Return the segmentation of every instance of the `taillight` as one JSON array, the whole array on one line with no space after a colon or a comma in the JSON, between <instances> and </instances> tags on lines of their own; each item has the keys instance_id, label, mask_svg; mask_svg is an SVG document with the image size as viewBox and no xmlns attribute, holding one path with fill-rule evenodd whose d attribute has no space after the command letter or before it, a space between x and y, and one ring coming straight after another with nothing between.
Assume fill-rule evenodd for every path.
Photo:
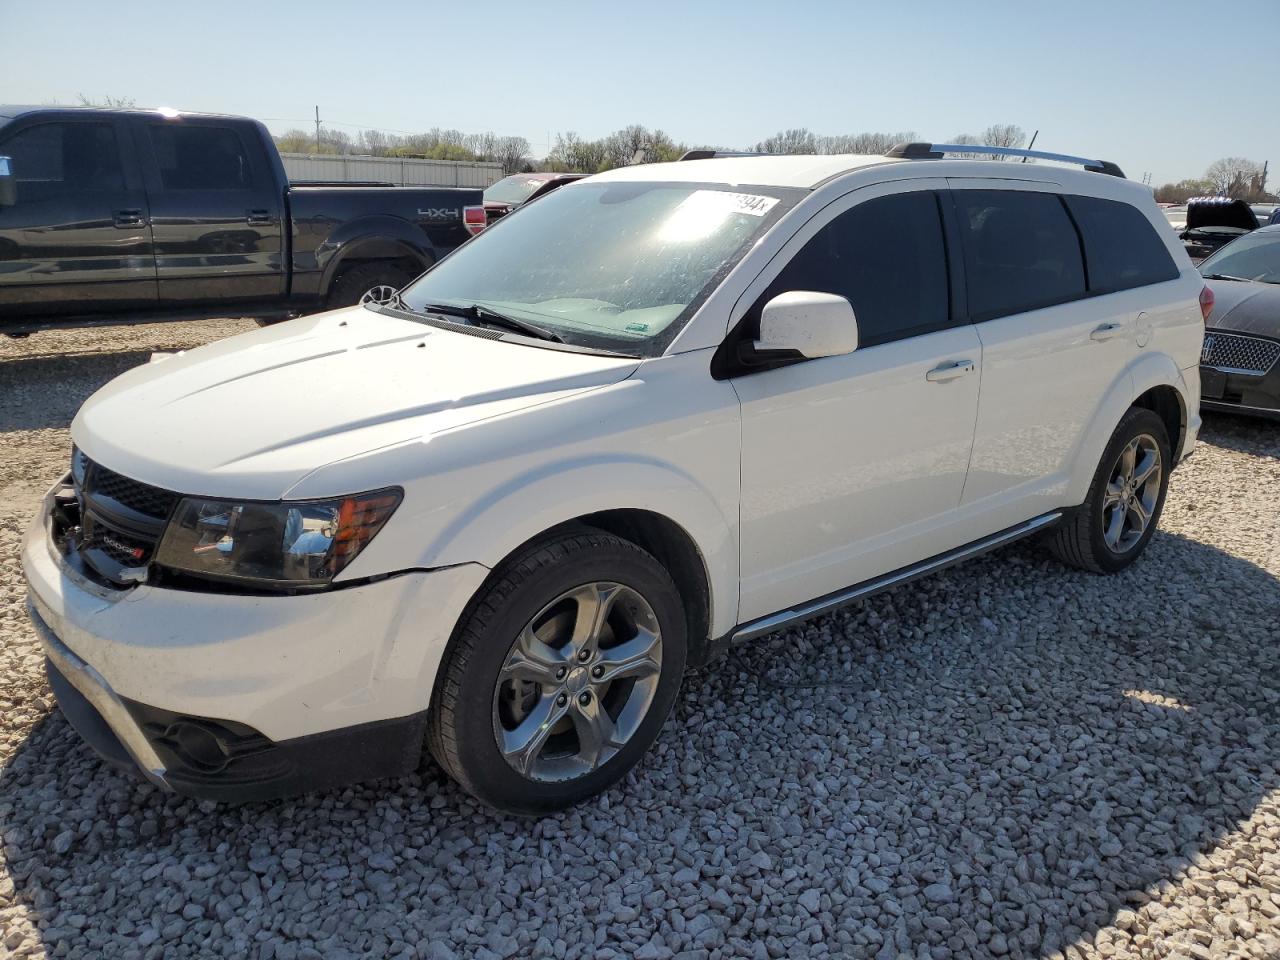
<instances>
[{"instance_id":1,"label":"taillight","mask_svg":"<svg viewBox=\"0 0 1280 960\"><path fill-rule=\"evenodd\" d=\"M485 209L481 204L477 206L464 206L463 211L463 221L466 228L472 236L478 235L484 231L487 223Z\"/></svg>"},{"instance_id":2,"label":"taillight","mask_svg":"<svg viewBox=\"0 0 1280 960\"><path fill-rule=\"evenodd\" d=\"M1206 324L1215 304L1215 296L1212 289L1206 284L1199 295L1199 302L1202 315L1202 319Z\"/></svg>"}]
</instances>

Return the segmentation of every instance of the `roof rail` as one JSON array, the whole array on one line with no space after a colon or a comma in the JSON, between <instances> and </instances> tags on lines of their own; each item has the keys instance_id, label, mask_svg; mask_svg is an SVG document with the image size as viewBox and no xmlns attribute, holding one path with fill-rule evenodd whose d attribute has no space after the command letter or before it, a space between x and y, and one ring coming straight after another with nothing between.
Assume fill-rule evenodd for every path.
<instances>
[{"instance_id":1,"label":"roof rail","mask_svg":"<svg viewBox=\"0 0 1280 960\"><path fill-rule=\"evenodd\" d=\"M745 151L733 151L709 149L692 149L687 151L677 159L681 161L731 157L756 157L771 156L771 154Z\"/></svg>"},{"instance_id":2,"label":"roof rail","mask_svg":"<svg viewBox=\"0 0 1280 960\"><path fill-rule=\"evenodd\" d=\"M1087 170L1124 178L1124 174L1120 167L1112 162L1026 149L972 144L936 144L924 142L913 142L894 146L884 155L891 158L912 159L939 159L948 154L978 154L992 156L1032 158L1082 166Z\"/></svg>"}]
</instances>

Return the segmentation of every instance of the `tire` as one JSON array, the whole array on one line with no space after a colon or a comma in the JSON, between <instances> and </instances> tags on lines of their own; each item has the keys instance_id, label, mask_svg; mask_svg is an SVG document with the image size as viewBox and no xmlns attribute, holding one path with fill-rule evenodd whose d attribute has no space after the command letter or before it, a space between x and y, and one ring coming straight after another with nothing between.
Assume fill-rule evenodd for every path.
<instances>
[{"instance_id":1,"label":"tire","mask_svg":"<svg viewBox=\"0 0 1280 960\"><path fill-rule=\"evenodd\" d=\"M416 275L393 261L371 261L355 265L344 270L333 283L327 299L327 307L332 308L352 306L362 302L366 295L380 287L390 290L398 290L407 285Z\"/></svg>"},{"instance_id":2,"label":"tire","mask_svg":"<svg viewBox=\"0 0 1280 960\"><path fill-rule=\"evenodd\" d=\"M1164 505L1172 462L1170 443L1163 420L1151 410L1131 408L1121 420L1106 448L1090 486L1086 500L1048 535L1046 544L1052 554L1066 564L1095 573L1115 573L1128 567L1142 554L1154 533ZM1158 475L1151 486L1141 485L1130 495L1134 508L1125 509L1125 499L1116 502L1115 490L1128 487L1113 484L1122 468L1121 456L1135 442L1138 446L1137 467L1151 448L1159 452ZM1138 507L1149 516L1140 532L1134 528ZM1120 536L1112 543L1117 511L1122 513ZM1142 472L1135 468L1135 476Z\"/></svg>"},{"instance_id":3,"label":"tire","mask_svg":"<svg viewBox=\"0 0 1280 960\"><path fill-rule=\"evenodd\" d=\"M653 556L629 541L587 527L530 545L497 569L463 616L439 670L428 717L427 748L444 770L474 797L500 810L521 814L541 814L569 807L602 791L621 779L642 757L656 739L676 700L687 659L686 623L680 593L666 570ZM607 611L595 642L578 643L592 609Z\"/></svg>"}]
</instances>

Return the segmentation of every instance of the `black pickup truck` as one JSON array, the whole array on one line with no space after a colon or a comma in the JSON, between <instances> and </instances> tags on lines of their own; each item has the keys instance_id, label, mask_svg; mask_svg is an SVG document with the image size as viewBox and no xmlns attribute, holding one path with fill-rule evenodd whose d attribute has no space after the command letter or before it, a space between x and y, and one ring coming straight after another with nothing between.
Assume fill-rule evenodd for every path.
<instances>
[{"instance_id":1,"label":"black pickup truck","mask_svg":"<svg viewBox=\"0 0 1280 960\"><path fill-rule=\"evenodd\" d=\"M0 333L15 333L75 323L203 316L281 316L376 299L401 286L486 226L480 189L290 185L270 134L260 122L242 117L143 110L0 106Z\"/></svg>"}]
</instances>

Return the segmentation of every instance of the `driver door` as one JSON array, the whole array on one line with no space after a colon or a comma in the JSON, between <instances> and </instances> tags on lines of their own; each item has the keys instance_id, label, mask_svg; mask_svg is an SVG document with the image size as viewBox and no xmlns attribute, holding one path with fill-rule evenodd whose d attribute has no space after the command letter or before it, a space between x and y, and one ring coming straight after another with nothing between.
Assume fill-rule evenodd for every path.
<instances>
[{"instance_id":1,"label":"driver door","mask_svg":"<svg viewBox=\"0 0 1280 960\"><path fill-rule=\"evenodd\" d=\"M981 368L981 344L971 324L955 320L940 198L943 181L922 180L864 188L830 206L798 233L742 298L751 305L737 329L749 335L764 302L787 290L809 290L846 296L853 306L859 325L859 348L848 355L811 360L730 378L742 406L741 588L739 621L743 623L863 581L959 546L954 518L960 504L974 436Z\"/></svg>"}]
</instances>

